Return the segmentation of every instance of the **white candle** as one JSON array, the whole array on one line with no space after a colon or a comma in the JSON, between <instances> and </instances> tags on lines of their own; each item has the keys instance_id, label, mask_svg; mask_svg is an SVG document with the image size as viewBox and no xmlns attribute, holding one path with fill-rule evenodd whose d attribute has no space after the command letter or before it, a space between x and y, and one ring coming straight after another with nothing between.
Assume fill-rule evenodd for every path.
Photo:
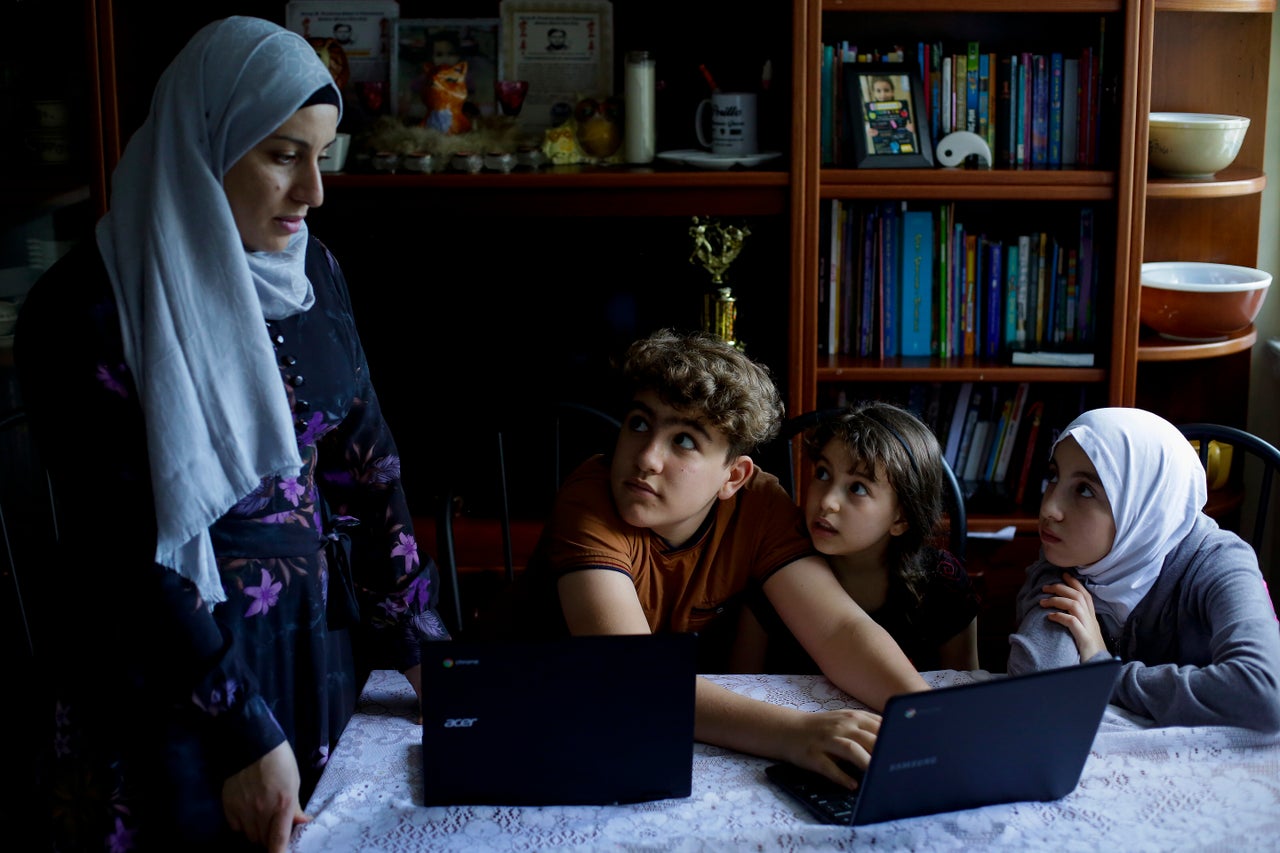
<instances>
[{"instance_id":1,"label":"white candle","mask_svg":"<svg viewBox=\"0 0 1280 853\"><path fill-rule=\"evenodd\" d=\"M624 97L625 101L624 135L624 156L628 163L648 163L654 161L656 138L655 117L655 91L656 87L655 62L652 54L646 51L629 51L626 56Z\"/></svg>"}]
</instances>

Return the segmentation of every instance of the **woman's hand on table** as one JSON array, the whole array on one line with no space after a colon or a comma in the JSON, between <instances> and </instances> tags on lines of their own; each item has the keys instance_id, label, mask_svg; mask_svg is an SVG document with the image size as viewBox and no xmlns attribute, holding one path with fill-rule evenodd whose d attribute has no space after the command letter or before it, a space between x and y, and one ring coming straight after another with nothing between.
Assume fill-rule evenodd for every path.
<instances>
[{"instance_id":1,"label":"woman's hand on table","mask_svg":"<svg viewBox=\"0 0 1280 853\"><path fill-rule=\"evenodd\" d=\"M227 779L222 788L223 807L230 827L272 853L286 853L293 826L312 820L303 811L299 801L300 777L292 748L286 740L252 764Z\"/></svg>"},{"instance_id":2,"label":"woman's hand on table","mask_svg":"<svg viewBox=\"0 0 1280 853\"><path fill-rule=\"evenodd\" d=\"M1096 615L1092 595L1077 578L1068 573L1063 573L1063 582L1045 585L1041 590L1050 596L1040 600L1040 606L1051 611L1045 618L1068 629L1077 645L1081 661L1088 661L1099 653L1107 650Z\"/></svg>"},{"instance_id":3,"label":"woman's hand on table","mask_svg":"<svg viewBox=\"0 0 1280 853\"><path fill-rule=\"evenodd\" d=\"M857 788L857 781L846 771L850 764L862 769L866 768L879 731L881 716L873 711L850 709L799 714L798 726L788 733L787 760L791 763L814 771L851 790Z\"/></svg>"}]
</instances>

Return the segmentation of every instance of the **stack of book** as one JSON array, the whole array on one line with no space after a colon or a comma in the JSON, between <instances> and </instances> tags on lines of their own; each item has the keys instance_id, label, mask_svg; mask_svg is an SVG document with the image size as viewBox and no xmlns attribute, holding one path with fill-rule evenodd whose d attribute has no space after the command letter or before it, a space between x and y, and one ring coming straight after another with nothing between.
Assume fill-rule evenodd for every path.
<instances>
[{"instance_id":1,"label":"stack of book","mask_svg":"<svg viewBox=\"0 0 1280 853\"><path fill-rule=\"evenodd\" d=\"M998 233L959 218L953 202L909 207L906 202L871 203L831 200L823 212L820 242L819 349L822 354L881 358L929 356L945 359L971 357L1031 364L1093 365L1096 334L1095 296L1099 261L1094 249L1094 213L1091 207L1080 208L1069 226L1060 219L1041 228L1013 234Z\"/></svg>"}]
</instances>

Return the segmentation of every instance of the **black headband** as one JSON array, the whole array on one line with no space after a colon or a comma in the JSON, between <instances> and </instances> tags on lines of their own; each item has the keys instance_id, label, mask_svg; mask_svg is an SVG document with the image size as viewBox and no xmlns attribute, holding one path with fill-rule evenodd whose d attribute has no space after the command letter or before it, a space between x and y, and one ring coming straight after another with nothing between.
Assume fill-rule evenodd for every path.
<instances>
[{"instance_id":1,"label":"black headband","mask_svg":"<svg viewBox=\"0 0 1280 853\"><path fill-rule=\"evenodd\" d=\"M914 473L919 477L920 471L913 453L905 439L891 424L874 414L872 410L864 410L862 414L875 422L890 432L893 437L897 440L907 454L911 466Z\"/></svg>"}]
</instances>

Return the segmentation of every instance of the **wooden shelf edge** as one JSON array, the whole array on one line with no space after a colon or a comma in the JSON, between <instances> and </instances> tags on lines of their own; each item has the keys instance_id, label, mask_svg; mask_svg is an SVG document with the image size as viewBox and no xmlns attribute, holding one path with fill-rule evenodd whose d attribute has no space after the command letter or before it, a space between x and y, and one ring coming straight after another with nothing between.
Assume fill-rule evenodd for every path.
<instances>
[{"instance_id":1,"label":"wooden shelf edge","mask_svg":"<svg viewBox=\"0 0 1280 853\"><path fill-rule=\"evenodd\" d=\"M1266 176L1261 170L1241 167L1231 167L1208 179L1185 179L1165 177L1154 175L1147 179L1147 198L1170 198L1187 199L1243 196L1262 193L1266 186Z\"/></svg>"},{"instance_id":2,"label":"wooden shelf edge","mask_svg":"<svg viewBox=\"0 0 1280 853\"><path fill-rule=\"evenodd\" d=\"M822 199L891 198L915 199L1006 200L1107 201L1114 198L1116 182L1115 172L1094 170L924 169L891 169L859 170L824 168L818 193Z\"/></svg>"},{"instance_id":3,"label":"wooden shelf edge","mask_svg":"<svg viewBox=\"0 0 1280 853\"><path fill-rule=\"evenodd\" d=\"M560 167L556 169L536 172L488 173L471 174L453 173L424 174L418 173L330 173L323 178L326 188L434 188L506 190L567 190L594 191L624 189L692 189L784 187L789 184L789 172L742 170L704 171L658 170L630 167Z\"/></svg>"},{"instance_id":4,"label":"wooden shelf edge","mask_svg":"<svg viewBox=\"0 0 1280 853\"><path fill-rule=\"evenodd\" d=\"M1138 343L1137 362L1170 362L1217 358L1250 349L1255 344L1257 337L1256 328L1251 325L1248 329L1222 341L1206 342L1184 342L1165 339L1153 334L1145 334Z\"/></svg>"},{"instance_id":5,"label":"wooden shelf edge","mask_svg":"<svg viewBox=\"0 0 1280 853\"><path fill-rule=\"evenodd\" d=\"M1051 383L1101 383L1107 381L1107 370L1101 367L1061 367L1019 366L971 361L945 364L938 359L893 359L882 361L870 359L821 360L815 369L818 383L831 383L857 381L868 382L1024 382Z\"/></svg>"},{"instance_id":6,"label":"wooden shelf edge","mask_svg":"<svg viewBox=\"0 0 1280 853\"><path fill-rule=\"evenodd\" d=\"M1275 11L1275 0L1156 0L1155 5L1156 12L1203 12L1226 13L1270 13Z\"/></svg>"},{"instance_id":7,"label":"wooden shelf edge","mask_svg":"<svg viewBox=\"0 0 1280 853\"><path fill-rule=\"evenodd\" d=\"M822 0L822 11L827 12L875 12L879 11L909 13L928 12L981 13L985 12L1000 13L1114 13L1120 10L1120 0L1025 0L1021 2L1010 2L1006 0Z\"/></svg>"}]
</instances>

